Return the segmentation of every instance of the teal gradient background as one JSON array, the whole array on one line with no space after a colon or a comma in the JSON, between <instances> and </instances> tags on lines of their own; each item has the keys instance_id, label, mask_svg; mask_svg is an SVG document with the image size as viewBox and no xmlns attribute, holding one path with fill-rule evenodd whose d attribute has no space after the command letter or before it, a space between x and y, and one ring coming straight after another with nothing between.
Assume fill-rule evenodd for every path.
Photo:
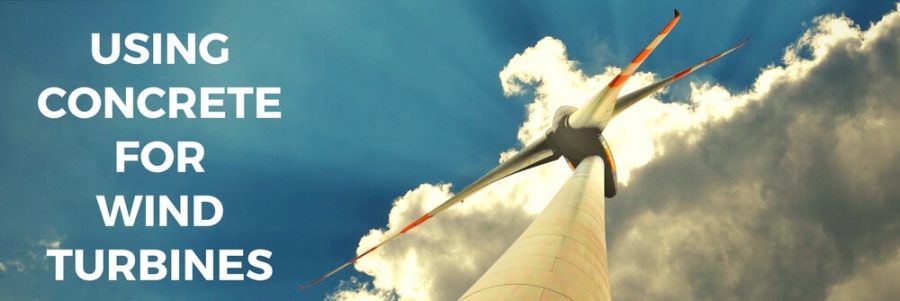
<instances>
[{"instance_id":1,"label":"teal gradient background","mask_svg":"<svg viewBox=\"0 0 900 301\"><path fill-rule=\"evenodd\" d=\"M337 280L362 275L350 269L306 292L294 288L352 257L360 237L371 228L382 227L393 199L422 182L468 183L493 166L500 151L519 146L514 133L525 116L524 105L529 96L504 98L496 75L511 57L548 35L562 40L587 72L600 72L607 65L623 65L649 40L677 6L686 17L641 68L668 75L748 36L753 40L740 57L712 65L690 76L715 79L730 89L747 89L761 68L779 60L785 46L798 37L815 15L842 11L861 25L870 23L894 7L893 2L773 1L633 1L610 3L598 1L481 1L435 2L425 1L144 2L0 2L0 229L0 261L19 261L23 268L10 267L0 274L0 300L98 300L321 299L337 285ZM177 119L47 119L37 111L37 94L50 85L70 90L76 87L280 86L282 119ZM178 281L138 282L80 281L67 265L67 281L53 281L53 262L45 257L41 240L60 240L64 249L270 249L274 276L265 282ZM95 64L90 55L90 33L221 33L229 35L230 61L223 65L163 65ZM219 198L225 207L223 220L213 228L104 227L94 197L99 194L210 194ZM115 142L119 140L199 141L206 148L205 173L150 173L134 167L124 174L115 173ZM672 93L688 93L685 86Z\"/></svg>"}]
</instances>

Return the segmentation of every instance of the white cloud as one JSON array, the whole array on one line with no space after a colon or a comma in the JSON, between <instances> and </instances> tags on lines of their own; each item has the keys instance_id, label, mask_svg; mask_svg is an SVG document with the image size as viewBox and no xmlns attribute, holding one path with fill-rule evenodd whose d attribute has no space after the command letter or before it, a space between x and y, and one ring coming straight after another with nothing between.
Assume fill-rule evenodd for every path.
<instances>
[{"instance_id":1,"label":"white cloud","mask_svg":"<svg viewBox=\"0 0 900 301\"><path fill-rule=\"evenodd\" d=\"M616 117L604 133L613 148L625 188L608 205L611 280L614 297L625 299L824 299L832 285L850 276L861 257L884 260L900 246L900 206L896 202L900 141L894 129L900 128L900 85L900 14L894 12L864 32L845 17L823 16L793 45L786 48L783 65L766 67L748 92L730 91L713 83L691 83L690 99L666 104L651 96ZM343 283L331 300L455 300L515 239L552 196L570 172L564 164L557 162L501 181L358 262L355 268L373 277L372 285L354 280ZM544 133L556 108L565 105L577 106L619 72L612 66L599 75L587 76L566 56L564 43L549 37L513 57L499 76L505 95L516 95L532 88L536 99L528 105L528 117L519 130L518 139L525 144ZM392 231L396 231L450 196L450 184L423 184L395 200L386 229L374 229L361 239L358 254ZM636 74L624 88L624 93L656 80L657 74L643 72ZM749 48L724 59L733 59Z\"/></svg>"},{"instance_id":2,"label":"white cloud","mask_svg":"<svg viewBox=\"0 0 900 301\"><path fill-rule=\"evenodd\" d=\"M396 294L388 290L376 290L372 288L370 283L360 281L355 277L351 277L350 281L342 281L340 285L334 294L327 297L327 300L345 300L368 301L396 300Z\"/></svg>"},{"instance_id":3,"label":"white cloud","mask_svg":"<svg viewBox=\"0 0 900 301\"><path fill-rule=\"evenodd\" d=\"M51 249L57 249L60 247L61 241L60 239L42 239L38 241L38 244L46 248Z\"/></svg>"},{"instance_id":4,"label":"white cloud","mask_svg":"<svg viewBox=\"0 0 900 301\"><path fill-rule=\"evenodd\" d=\"M900 162L900 138L895 132L900 126L900 86L900 65L896 59L900 51L900 14L893 12L865 32L845 17L829 15L817 18L814 27L786 51L784 66L772 66L761 73L753 90L736 97L746 102L745 108L701 131L702 137L690 144L682 140L683 135L670 136L661 143L668 151L636 172L624 196L612 202L607 213L615 222L610 224L610 269L613 294L622 299L661 300L682 299L825 300L832 286L850 276L860 267L889 260L900 244L900 204L895 203L900 192L894 183L900 176L896 168ZM858 291L868 279L862 279L837 292Z\"/></svg>"}]
</instances>

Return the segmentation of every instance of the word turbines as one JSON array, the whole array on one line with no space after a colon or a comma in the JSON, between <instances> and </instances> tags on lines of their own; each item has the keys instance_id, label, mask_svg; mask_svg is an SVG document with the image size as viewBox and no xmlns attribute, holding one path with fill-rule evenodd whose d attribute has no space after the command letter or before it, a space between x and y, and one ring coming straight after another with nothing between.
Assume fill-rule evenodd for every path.
<instances>
[{"instance_id":1,"label":"word turbines","mask_svg":"<svg viewBox=\"0 0 900 301\"><path fill-rule=\"evenodd\" d=\"M99 280L105 273L109 281L118 281L120 274L126 281L156 281L168 278L174 281L180 280L191 281L195 279L194 272L198 271L202 280L242 281L246 278L257 281L263 281L271 277L273 271L271 265L263 259L270 259L272 251L261 249L254 250L245 255L242 249L205 250L200 257L194 250L180 250L174 249L167 252L154 249L143 249L138 251L137 256L133 251L121 249L94 250L92 270L88 271L86 267L86 257L82 249L48 249L47 256L55 259L55 280L60 281L65 279L67 257L74 257L74 270L77 277L82 280L89 281ZM251 267L245 271L244 261ZM136 267L138 278L133 271Z\"/></svg>"}]
</instances>

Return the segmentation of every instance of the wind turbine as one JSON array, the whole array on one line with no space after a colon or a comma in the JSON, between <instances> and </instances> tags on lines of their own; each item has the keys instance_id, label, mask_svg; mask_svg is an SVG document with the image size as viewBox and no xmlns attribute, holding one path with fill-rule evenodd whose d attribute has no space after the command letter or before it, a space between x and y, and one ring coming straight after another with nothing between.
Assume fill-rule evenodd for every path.
<instances>
[{"instance_id":1,"label":"wind turbine","mask_svg":"<svg viewBox=\"0 0 900 301\"><path fill-rule=\"evenodd\" d=\"M408 232L492 183L519 172L554 161L563 156L575 172L550 204L563 203L568 199L590 196L613 198L616 194L616 167L611 150L602 134L611 119L635 103L696 70L747 44L747 38L735 46L682 71L623 96L619 97L619 93L625 83L641 64L674 27L680 19L680 12L676 9L673 17L651 42L634 57L629 64L600 91L579 108L567 106L558 109L553 119L553 126L547 131L545 136L526 146L516 154L429 212L408 224L398 232L392 234L379 243L308 284L298 286L304 289L319 283L384 245ZM603 273L601 277L606 278L605 271L606 258L605 243L605 234L602 234L602 255ZM467 299L489 273L486 273L462 298ZM602 183L602 187L584 187L588 183L598 184ZM545 213L542 213L526 233L540 221ZM609 292L607 282L605 295L608 300ZM604 227L601 222L598 229L602 231ZM602 221L602 204L599 213ZM568 184L576 181L580 184ZM512 250L519 242L513 244ZM502 257L497 262L504 261Z\"/></svg>"}]
</instances>

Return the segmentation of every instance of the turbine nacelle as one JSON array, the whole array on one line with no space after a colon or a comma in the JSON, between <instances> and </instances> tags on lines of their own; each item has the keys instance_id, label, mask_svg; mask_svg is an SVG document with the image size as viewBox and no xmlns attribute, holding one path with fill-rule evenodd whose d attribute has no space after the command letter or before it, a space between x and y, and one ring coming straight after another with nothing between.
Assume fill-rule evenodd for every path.
<instances>
[{"instance_id":1,"label":"turbine nacelle","mask_svg":"<svg viewBox=\"0 0 900 301\"><path fill-rule=\"evenodd\" d=\"M603 128L591 126L579 128L572 127L569 123L569 117L579 109L569 106L563 106L558 109L554 115L552 128L546 132L546 141L557 157L562 156L573 170L583 159L598 154L605 162L605 196L610 199L616 195L616 166L611 151L602 134Z\"/></svg>"}]
</instances>

